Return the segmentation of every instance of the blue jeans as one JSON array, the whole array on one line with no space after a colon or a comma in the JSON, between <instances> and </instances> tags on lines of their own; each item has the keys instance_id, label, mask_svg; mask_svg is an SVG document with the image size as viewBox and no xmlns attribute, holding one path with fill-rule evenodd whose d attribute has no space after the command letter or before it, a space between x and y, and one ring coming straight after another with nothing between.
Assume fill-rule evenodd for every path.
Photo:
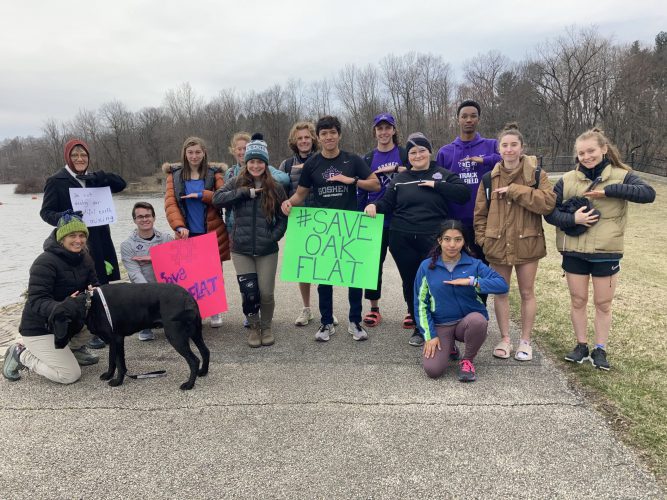
<instances>
[{"instance_id":1,"label":"blue jeans","mask_svg":"<svg viewBox=\"0 0 667 500\"><path fill-rule=\"evenodd\" d=\"M321 284L318 286L319 308L321 316L321 323L326 325L333 323L333 286ZM362 303L363 289L348 287L349 315L349 321L352 323L361 323Z\"/></svg>"}]
</instances>

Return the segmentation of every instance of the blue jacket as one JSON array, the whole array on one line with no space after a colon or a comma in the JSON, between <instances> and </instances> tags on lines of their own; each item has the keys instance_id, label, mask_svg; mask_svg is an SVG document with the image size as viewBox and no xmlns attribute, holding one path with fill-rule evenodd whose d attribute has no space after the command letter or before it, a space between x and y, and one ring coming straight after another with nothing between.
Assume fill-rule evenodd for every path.
<instances>
[{"instance_id":1,"label":"blue jacket","mask_svg":"<svg viewBox=\"0 0 667 500\"><path fill-rule=\"evenodd\" d=\"M448 271L441 258L437 258L435 270L428 269L431 262L430 258L422 262L417 273L414 285L414 307L416 315L415 320L425 340L429 340L437 336L435 326L454 322L473 312L480 312L488 321L488 313L485 306L477 294L478 290L482 294L500 294L507 293L509 288L503 277L479 260L469 256L466 252L461 252L461 258L452 272ZM470 278L471 276L477 278L477 287L470 286L450 285L442 282L460 278Z\"/></svg>"}]
</instances>

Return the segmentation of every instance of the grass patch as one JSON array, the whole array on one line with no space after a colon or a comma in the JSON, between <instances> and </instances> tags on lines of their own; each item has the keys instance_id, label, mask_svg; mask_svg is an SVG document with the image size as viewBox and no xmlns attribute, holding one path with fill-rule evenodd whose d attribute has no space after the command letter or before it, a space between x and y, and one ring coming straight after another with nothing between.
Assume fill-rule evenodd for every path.
<instances>
[{"instance_id":1,"label":"grass patch","mask_svg":"<svg viewBox=\"0 0 667 500\"><path fill-rule=\"evenodd\" d=\"M569 315L569 293L561 266L561 257L555 246L555 228L545 223L548 256L540 262L536 285L538 312L533 335L537 342L600 409L607 414L614 428L620 431L624 440L638 449L663 484L667 481L667 367L667 234L665 221L667 217L667 184L652 182L657 194L656 202L648 205L631 204L625 239L625 249L616 293L612 307L613 319L607 350L612 369L606 373L594 369L590 363L578 365L565 362L562 357L573 348L576 343ZM511 294L512 317L516 322L520 318L518 289L514 282ZM592 323L593 313L591 285L589 299L589 346L594 340Z\"/></svg>"}]
</instances>

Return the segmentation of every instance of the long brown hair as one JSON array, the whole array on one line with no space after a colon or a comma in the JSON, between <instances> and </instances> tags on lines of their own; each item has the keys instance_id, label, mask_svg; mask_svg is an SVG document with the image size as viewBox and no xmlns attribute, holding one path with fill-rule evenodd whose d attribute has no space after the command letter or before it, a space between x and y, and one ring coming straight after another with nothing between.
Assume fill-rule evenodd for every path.
<instances>
[{"instance_id":1,"label":"long brown hair","mask_svg":"<svg viewBox=\"0 0 667 500\"><path fill-rule=\"evenodd\" d=\"M182 176L183 180L191 180L191 168L186 156L186 149L193 146L200 146L204 153L204 156L198 169L199 179L204 179L205 173L209 169L206 145L202 139L197 137L190 137L185 140L182 149L182 163L183 167Z\"/></svg>"},{"instance_id":2,"label":"long brown hair","mask_svg":"<svg viewBox=\"0 0 667 500\"><path fill-rule=\"evenodd\" d=\"M269 224L272 224L275 220L277 212L280 208L280 204L277 185L270 173L269 166L265 163L266 167L264 173L260 176L262 191L259 193L261 198L261 207L266 219ZM242 187L255 188L255 178L251 175L246 166L242 166L236 181L236 187Z\"/></svg>"},{"instance_id":3,"label":"long brown hair","mask_svg":"<svg viewBox=\"0 0 667 500\"><path fill-rule=\"evenodd\" d=\"M607 151L606 156L612 165L629 171L633 169L621 161L619 152L615 145L607 138L602 129L595 127L584 132L577 137L574 147L574 152L575 162L579 163L576 147L577 143L583 140L595 139L601 149L607 145Z\"/></svg>"}]
</instances>

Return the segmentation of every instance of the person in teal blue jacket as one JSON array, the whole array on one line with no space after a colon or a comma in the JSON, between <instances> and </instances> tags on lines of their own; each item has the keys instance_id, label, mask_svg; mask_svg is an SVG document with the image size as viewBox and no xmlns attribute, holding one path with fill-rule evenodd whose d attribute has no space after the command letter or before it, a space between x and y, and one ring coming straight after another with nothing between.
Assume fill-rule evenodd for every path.
<instances>
[{"instance_id":1,"label":"person in teal blue jacket","mask_svg":"<svg viewBox=\"0 0 667 500\"><path fill-rule=\"evenodd\" d=\"M447 220L442 224L437 243L426 260L421 263L414 284L414 304L416 324L425 340L423 351L423 368L430 378L440 377L446 369L455 341L463 342L465 346L463 357L459 362L458 377L461 382L471 382L477 379L473 360L486 339L489 316L485 305L477 294L507 294L509 287L503 277L480 260L472 257L464 250L468 248L462 223L457 220Z\"/></svg>"}]
</instances>

